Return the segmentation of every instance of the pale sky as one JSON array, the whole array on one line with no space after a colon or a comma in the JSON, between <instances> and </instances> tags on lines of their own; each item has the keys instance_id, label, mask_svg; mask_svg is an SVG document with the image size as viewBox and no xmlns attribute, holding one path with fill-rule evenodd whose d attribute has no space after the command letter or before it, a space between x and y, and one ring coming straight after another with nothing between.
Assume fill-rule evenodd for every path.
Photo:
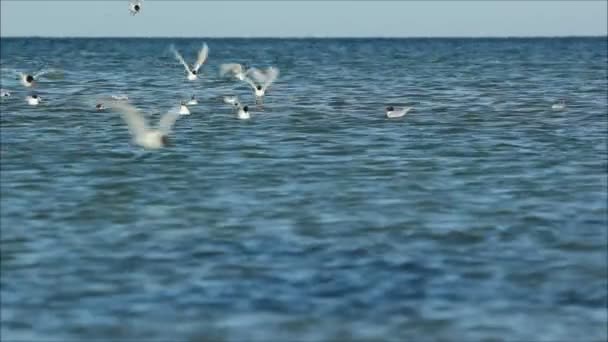
<instances>
[{"instance_id":1,"label":"pale sky","mask_svg":"<svg viewBox=\"0 0 608 342\"><path fill-rule=\"evenodd\" d=\"M134 17L128 14L128 0L96 1L80 0L62 1L0 0L0 36L71 36L94 37L102 36L159 37L395 37L409 37L548 36L608 35L608 1L368 1L297 1L293 0L275 1L183 1L145 0L142 13Z\"/></svg>"}]
</instances>

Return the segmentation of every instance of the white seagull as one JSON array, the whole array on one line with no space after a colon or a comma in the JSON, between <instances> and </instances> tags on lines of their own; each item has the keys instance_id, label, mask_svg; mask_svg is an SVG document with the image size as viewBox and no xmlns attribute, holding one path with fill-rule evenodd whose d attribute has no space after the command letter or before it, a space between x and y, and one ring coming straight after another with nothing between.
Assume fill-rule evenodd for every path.
<instances>
[{"instance_id":1,"label":"white seagull","mask_svg":"<svg viewBox=\"0 0 608 342\"><path fill-rule=\"evenodd\" d=\"M136 15L137 14L142 10L143 4L143 0L130 0L129 7L129 11L132 16Z\"/></svg>"},{"instance_id":2,"label":"white seagull","mask_svg":"<svg viewBox=\"0 0 608 342\"><path fill-rule=\"evenodd\" d=\"M278 78L279 74L279 69L275 67L268 67L265 72L259 70L255 68L252 68L247 71L247 76L252 76L244 79L253 89L257 100L259 100L263 98L267 90L274 81Z\"/></svg>"},{"instance_id":3,"label":"white seagull","mask_svg":"<svg viewBox=\"0 0 608 342\"><path fill-rule=\"evenodd\" d=\"M232 74L230 75L241 81L244 81L247 76L246 77L246 72L244 67L240 64L236 63L228 63L226 64L221 64L220 67L220 76L223 77L227 74Z\"/></svg>"},{"instance_id":4,"label":"white seagull","mask_svg":"<svg viewBox=\"0 0 608 342\"><path fill-rule=\"evenodd\" d=\"M248 110L248 106L242 106L237 97L235 96L228 96L224 97L224 102L228 104L231 104L236 111L237 113L237 118L240 119L244 120L246 119L250 119L250 114Z\"/></svg>"},{"instance_id":5,"label":"white seagull","mask_svg":"<svg viewBox=\"0 0 608 342\"><path fill-rule=\"evenodd\" d=\"M42 98L37 95L31 95L26 97L26 100L28 104L33 106L37 105L41 102Z\"/></svg>"},{"instance_id":6,"label":"white seagull","mask_svg":"<svg viewBox=\"0 0 608 342\"><path fill-rule=\"evenodd\" d=\"M551 108L554 110L564 110L566 108L566 104L565 100L561 99L558 103L554 104L553 104Z\"/></svg>"},{"instance_id":7,"label":"white seagull","mask_svg":"<svg viewBox=\"0 0 608 342\"><path fill-rule=\"evenodd\" d=\"M190 68L183 58L173 45L171 45L171 50L180 63L183 65L186 70L187 74L187 80L193 81L197 79L197 75L200 68L205 62L207 58L209 49L206 43L204 43L200 51L199 51L196 63Z\"/></svg>"},{"instance_id":8,"label":"white seagull","mask_svg":"<svg viewBox=\"0 0 608 342\"><path fill-rule=\"evenodd\" d=\"M237 110L237 115L238 119L243 119L241 120L250 119L250 114L248 110L248 106L239 106Z\"/></svg>"},{"instance_id":9,"label":"white seagull","mask_svg":"<svg viewBox=\"0 0 608 342\"><path fill-rule=\"evenodd\" d=\"M0 89L0 97L10 97L11 95L10 91L4 89Z\"/></svg>"},{"instance_id":10,"label":"white seagull","mask_svg":"<svg viewBox=\"0 0 608 342\"><path fill-rule=\"evenodd\" d=\"M402 117L408 113L413 107L396 108L392 106L388 106L387 108L386 106L386 117L389 118L398 118Z\"/></svg>"},{"instance_id":11,"label":"white seagull","mask_svg":"<svg viewBox=\"0 0 608 342\"><path fill-rule=\"evenodd\" d=\"M172 127L180 115L178 110L172 109L160 118L157 129L153 129L149 128L146 120L141 112L133 106L123 101L111 101L106 105L110 108L115 109L121 112L123 118L127 124L130 132L132 134L134 143L146 149L157 149L168 146L169 142L168 136L171 132Z\"/></svg>"}]
</instances>

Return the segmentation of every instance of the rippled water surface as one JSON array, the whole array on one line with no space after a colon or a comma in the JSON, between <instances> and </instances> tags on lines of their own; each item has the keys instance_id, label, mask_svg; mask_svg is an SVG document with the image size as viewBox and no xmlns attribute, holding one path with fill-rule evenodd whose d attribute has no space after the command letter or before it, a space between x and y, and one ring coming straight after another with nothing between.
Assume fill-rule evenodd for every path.
<instances>
[{"instance_id":1,"label":"rippled water surface","mask_svg":"<svg viewBox=\"0 0 608 342\"><path fill-rule=\"evenodd\" d=\"M182 68L167 50L173 42L191 62L203 40L132 39L48 40L1 39L1 86L13 94L1 101L1 340L85 340L284 341L373 340L416 341L470 340L505 341L606 341L607 306L607 39L592 39L278 40L206 40L211 52L200 82L186 82ZM98 96L126 94L132 103L155 118L194 93L201 103L176 123L170 149L148 152L135 147L118 112L94 112ZM260 67L276 65L282 73L267 95L263 108L256 107L248 86L218 77L220 63L238 62ZM35 91L45 100L39 107L27 106L24 99L30 92L19 85L14 72L53 67L64 70L63 78L41 79ZM252 106L252 120L239 122L221 98L235 93ZM415 106L404 119L384 119L384 106ZM560 98L567 99L568 109L559 112L550 108Z\"/></svg>"}]
</instances>

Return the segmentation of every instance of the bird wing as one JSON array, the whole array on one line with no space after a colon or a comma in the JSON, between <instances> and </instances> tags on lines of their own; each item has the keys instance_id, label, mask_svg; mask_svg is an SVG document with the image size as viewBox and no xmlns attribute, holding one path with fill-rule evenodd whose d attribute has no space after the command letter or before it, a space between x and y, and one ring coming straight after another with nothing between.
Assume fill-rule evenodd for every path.
<instances>
[{"instance_id":1,"label":"bird wing","mask_svg":"<svg viewBox=\"0 0 608 342\"><path fill-rule=\"evenodd\" d=\"M237 105L239 104L238 97L236 96L225 96L224 99L224 101L226 104Z\"/></svg>"},{"instance_id":2,"label":"bird wing","mask_svg":"<svg viewBox=\"0 0 608 342\"><path fill-rule=\"evenodd\" d=\"M250 78L246 76L245 76L243 80L245 82L251 86L253 90L256 90L257 88L257 86L255 82Z\"/></svg>"},{"instance_id":3,"label":"bird wing","mask_svg":"<svg viewBox=\"0 0 608 342\"><path fill-rule=\"evenodd\" d=\"M19 74L19 79L21 84L27 87L28 85L27 80L26 82L26 77L27 75L21 72Z\"/></svg>"},{"instance_id":4,"label":"bird wing","mask_svg":"<svg viewBox=\"0 0 608 342\"><path fill-rule=\"evenodd\" d=\"M262 72L256 68L251 68L247 70L246 75L247 77L251 78L256 82L260 83L264 83L266 79L266 75Z\"/></svg>"},{"instance_id":5,"label":"bird wing","mask_svg":"<svg viewBox=\"0 0 608 342\"><path fill-rule=\"evenodd\" d=\"M174 54L176 58L184 67L188 73L191 73L191 71L189 67L183 58L175 48L172 44L170 48Z\"/></svg>"},{"instance_id":6,"label":"bird wing","mask_svg":"<svg viewBox=\"0 0 608 342\"><path fill-rule=\"evenodd\" d=\"M111 100L106 102L100 101L100 103L107 103L107 107L120 111L122 116L124 120L127 124L129 130L133 136L140 136L148 130L148 126L146 120L143 115L138 109L131 105L123 101Z\"/></svg>"},{"instance_id":7,"label":"bird wing","mask_svg":"<svg viewBox=\"0 0 608 342\"><path fill-rule=\"evenodd\" d=\"M34 79L37 79L43 76L47 77L48 78L62 78L64 73L60 70L54 69L43 69L45 70L40 70L40 71L33 75Z\"/></svg>"},{"instance_id":8,"label":"bird wing","mask_svg":"<svg viewBox=\"0 0 608 342\"><path fill-rule=\"evenodd\" d=\"M279 74L279 69L275 67L269 67L266 72L265 77L266 75L266 80L263 82L264 86L263 84L264 89L266 89L278 78Z\"/></svg>"},{"instance_id":9,"label":"bird wing","mask_svg":"<svg viewBox=\"0 0 608 342\"><path fill-rule=\"evenodd\" d=\"M403 115L407 114L409 111L413 109L413 107L406 107L402 109Z\"/></svg>"},{"instance_id":10,"label":"bird wing","mask_svg":"<svg viewBox=\"0 0 608 342\"><path fill-rule=\"evenodd\" d=\"M170 133L173 126L177 120L180 116L179 112L179 108L175 107L177 108L173 108L163 115L159 121L159 130L163 133L168 135Z\"/></svg>"},{"instance_id":11,"label":"bird wing","mask_svg":"<svg viewBox=\"0 0 608 342\"><path fill-rule=\"evenodd\" d=\"M194 70L198 72L199 68L203 65L206 60L208 56L208 51L209 51L208 47L206 43L204 43L203 46L199 52L198 57L196 63L194 67Z\"/></svg>"},{"instance_id":12,"label":"bird wing","mask_svg":"<svg viewBox=\"0 0 608 342\"><path fill-rule=\"evenodd\" d=\"M220 67L220 76L224 76L229 73L231 73L235 74L241 72L242 72L243 69L241 65L236 63L228 63L226 64L221 64Z\"/></svg>"},{"instance_id":13,"label":"bird wing","mask_svg":"<svg viewBox=\"0 0 608 342\"><path fill-rule=\"evenodd\" d=\"M396 109L391 113L390 117L392 117L396 118L405 116L413 107L406 107L402 108Z\"/></svg>"},{"instance_id":14,"label":"bird wing","mask_svg":"<svg viewBox=\"0 0 608 342\"><path fill-rule=\"evenodd\" d=\"M247 75L252 77L255 81L263 85L264 89L268 88L278 77L279 73L279 69L275 67L268 67L265 72L263 72L255 68L252 68L247 71Z\"/></svg>"}]
</instances>

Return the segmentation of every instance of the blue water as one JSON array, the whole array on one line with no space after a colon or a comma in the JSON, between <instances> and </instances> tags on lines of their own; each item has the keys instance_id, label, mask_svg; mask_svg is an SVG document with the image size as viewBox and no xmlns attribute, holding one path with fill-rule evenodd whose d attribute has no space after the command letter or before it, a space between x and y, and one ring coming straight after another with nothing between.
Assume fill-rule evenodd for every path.
<instances>
[{"instance_id":1,"label":"blue water","mask_svg":"<svg viewBox=\"0 0 608 342\"><path fill-rule=\"evenodd\" d=\"M192 62L203 40L135 39L1 39L1 86L14 94L0 103L1 334L2 341L168 340L199 341L605 341L608 337L607 162L607 43L605 38L561 39L250 40L240 39L205 39L211 51L200 82L188 82L167 47L172 43ZM177 121L172 137L173 147L147 152L134 146L119 113L94 111L97 97L126 93L133 104L155 118L194 93L201 104L191 107L192 115ZM260 67L275 65L282 73L259 108L247 86L217 76L220 63L238 62ZM19 86L15 71L35 71L45 68L62 69L64 76L41 80L34 91L44 99L40 107L27 106L24 99L31 91ZM252 107L252 120L240 122L221 100L223 95L237 95ZM384 119L385 105L416 107L403 119ZM567 99L567 110L555 111L550 107L560 98Z\"/></svg>"}]
</instances>

